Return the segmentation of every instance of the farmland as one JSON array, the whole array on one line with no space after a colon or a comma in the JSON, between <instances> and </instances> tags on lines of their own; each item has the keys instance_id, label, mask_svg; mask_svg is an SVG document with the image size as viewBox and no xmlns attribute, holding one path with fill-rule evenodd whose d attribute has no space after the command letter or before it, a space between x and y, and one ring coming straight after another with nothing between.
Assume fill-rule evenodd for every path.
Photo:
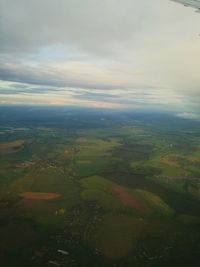
<instances>
[{"instance_id":1,"label":"farmland","mask_svg":"<svg viewBox=\"0 0 200 267\"><path fill-rule=\"evenodd\" d=\"M31 266L80 266L115 267L132 266L140 267L147 266L198 266L200 231L200 123L176 118L169 114L148 115L130 112L122 115L109 112L70 109L63 110L55 109L52 114L45 108L38 109L14 108L1 107L0 120L0 187L0 235L2 239L0 246L0 266L6 267Z\"/></svg>"}]
</instances>

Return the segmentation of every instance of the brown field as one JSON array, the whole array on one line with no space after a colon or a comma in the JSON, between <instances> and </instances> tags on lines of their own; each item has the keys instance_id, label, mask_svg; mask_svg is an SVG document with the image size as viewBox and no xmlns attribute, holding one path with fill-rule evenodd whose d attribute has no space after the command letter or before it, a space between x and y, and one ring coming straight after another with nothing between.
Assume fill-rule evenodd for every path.
<instances>
[{"instance_id":1,"label":"brown field","mask_svg":"<svg viewBox=\"0 0 200 267\"><path fill-rule=\"evenodd\" d=\"M128 189L122 186L117 186L119 185L112 187L112 192L123 204L125 206L131 207L145 214L149 214L150 212L150 210L144 202L137 196L130 192L129 191Z\"/></svg>"},{"instance_id":2,"label":"brown field","mask_svg":"<svg viewBox=\"0 0 200 267\"><path fill-rule=\"evenodd\" d=\"M50 200L55 199L61 196L60 195L60 194L49 192L23 192L18 195L26 199L39 200Z\"/></svg>"},{"instance_id":3,"label":"brown field","mask_svg":"<svg viewBox=\"0 0 200 267\"><path fill-rule=\"evenodd\" d=\"M19 148L20 150L21 146L26 142L23 140L16 140L14 141L2 143L0 143L0 153L3 154L11 153L16 152Z\"/></svg>"}]
</instances>

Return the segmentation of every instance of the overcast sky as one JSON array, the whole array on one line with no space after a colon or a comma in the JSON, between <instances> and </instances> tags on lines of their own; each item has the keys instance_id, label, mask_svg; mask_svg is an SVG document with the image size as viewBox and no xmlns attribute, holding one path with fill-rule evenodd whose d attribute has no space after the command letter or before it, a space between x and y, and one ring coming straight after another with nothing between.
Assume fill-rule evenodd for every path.
<instances>
[{"instance_id":1,"label":"overcast sky","mask_svg":"<svg viewBox=\"0 0 200 267\"><path fill-rule=\"evenodd\" d=\"M0 103L5 104L40 104L93 106L115 108L170 108L185 113L196 112L200 103L200 14L196 13L194 9L185 7L169 0L14 0L0 0Z\"/></svg>"}]
</instances>

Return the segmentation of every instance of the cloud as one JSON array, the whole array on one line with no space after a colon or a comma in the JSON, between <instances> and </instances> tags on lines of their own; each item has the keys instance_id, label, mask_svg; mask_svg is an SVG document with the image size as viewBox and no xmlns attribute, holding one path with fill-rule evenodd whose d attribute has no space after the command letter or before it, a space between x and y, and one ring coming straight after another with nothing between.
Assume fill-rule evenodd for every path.
<instances>
[{"instance_id":1,"label":"cloud","mask_svg":"<svg viewBox=\"0 0 200 267\"><path fill-rule=\"evenodd\" d=\"M184 113L180 113L176 114L176 116L181 118L195 120L200 120L200 114L193 113L183 112Z\"/></svg>"},{"instance_id":2,"label":"cloud","mask_svg":"<svg viewBox=\"0 0 200 267\"><path fill-rule=\"evenodd\" d=\"M130 74L124 73L119 76L119 72L113 70L106 67L97 67L89 63L76 62L70 63L55 63L43 64L36 66L31 65L27 63L18 64L12 63L2 64L0 68L0 80L34 84L54 86L61 87L65 86L77 88L106 89L129 88L137 85L137 82L131 79ZM136 73L135 76L139 76Z\"/></svg>"},{"instance_id":3,"label":"cloud","mask_svg":"<svg viewBox=\"0 0 200 267\"><path fill-rule=\"evenodd\" d=\"M151 25L155 23L151 17L152 11L155 16L157 14L157 10L153 8L150 0L143 1L129 0L124 1L120 0L111 0L107 1L89 0L60 0L57 2L54 0L32 0L28 1L24 0L0 0L1 7L0 11L1 23L1 45L2 49L12 51L22 52L47 46L50 44L60 43L83 49L95 53L109 53L122 45L127 44L132 40L137 40L136 35L138 35L144 30L146 23ZM163 9L167 6L163 1Z\"/></svg>"},{"instance_id":4,"label":"cloud","mask_svg":"<svg viewBox=\"0 0 200 267\"><path fill-rule=\"evenodd\" d=\"M142 90L142 88L134 88L123 90L125 89L112 89L114 90L100 89L92 90L89 88L76 88L64 87L48 86L25 84L1 81L0 84L0 103L4 104L47 105L64 105L89 106L105 108L142 109L157 109L161 108L167 110L170 106L173 110L180 111L185 99L179 97L179 95L174 95L173 92L165 91L165 95L158 89L147 88ZM173 94L173 101L168 99L170 94Z\"/></svg>"},{"instance_id":5,"label":"cloud","mask_svg":"<svg viewBox=\"0 0 200 267\"><path fill-rule=\"evenodd\" d=\"M29 96L30 102L47 103L53 103L53 97L60 103L71 103L73 94L73 100L76 104L81 103L101 102L107 104L142 106L158 106L189 109L200 104L199 95L200 78L198 70L200 69L200 56L199 51L200 41L199 35L200 16L191 10L168 0L61 0L57 1L53 0L0 0L0 80L0 93L6 102L24 102ZM10 86L6 86L4 82L10 82Z\"/></svg>"}]
</instances>

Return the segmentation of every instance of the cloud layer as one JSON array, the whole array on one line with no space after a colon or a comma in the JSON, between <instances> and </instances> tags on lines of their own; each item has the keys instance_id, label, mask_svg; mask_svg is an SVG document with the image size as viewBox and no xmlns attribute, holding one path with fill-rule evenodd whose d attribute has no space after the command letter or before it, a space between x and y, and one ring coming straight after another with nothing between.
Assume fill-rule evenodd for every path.
<instances>
[{"instance_id":1,"label":"cloud layer","mask_svg":"<svg viewBox=\"0 0 200 267\"><path fill-rule=\"evenodd\" d=\"M1 103L65 104L86 105L94 104L98 106L123 107L139 107L145 106L160 107L173 106L174 109L179 108L186 112L190 112L190 109L196 109L199 104L200 69L200 55L199 51L200 43L199 32L200 16L192 10L168 0L61 0L57 1L53 0L0 0L0 99Z\"/></svg>"}]
</instances>

